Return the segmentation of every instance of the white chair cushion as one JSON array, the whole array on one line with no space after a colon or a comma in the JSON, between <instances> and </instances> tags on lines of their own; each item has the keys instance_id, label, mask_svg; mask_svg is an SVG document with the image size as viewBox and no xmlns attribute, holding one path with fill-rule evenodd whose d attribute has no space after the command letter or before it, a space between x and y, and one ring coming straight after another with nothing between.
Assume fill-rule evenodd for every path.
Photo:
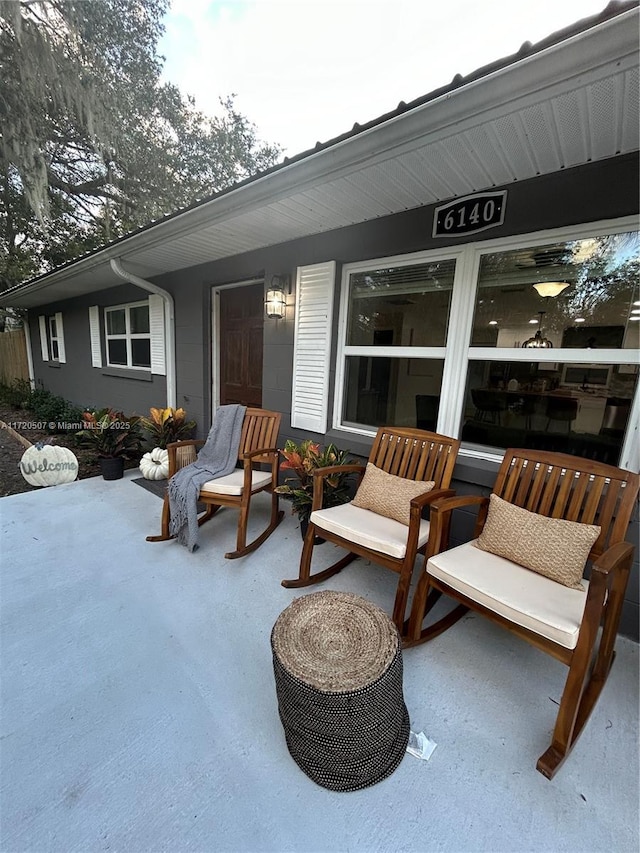
<instances>
[{"instance_id":1,"label":"white chair cushion","mask_svg":"<svg viewBox=\"0 0 640 853\"><path fill-rule=\"evenodd\" d=\"M369 549L374 550L402 560L405 556L409 528L397 521L377 514L369 510L356 507L351 503L312 512L310 518L315 525L325 531L335 534ZM429 531L429 521L421 519L418 547L422 547L428 541Z\"/></svg>"},{"instance_id":2,"label":"white chair cushion","mask_svg":"<svg viewBox=\"0 0 640 853\"><path fill-rule=\"evenodd\" d=\"M431 576L444 582L457 591L517 624L570 649L576 646L588 589L588 580L581 580L581 590L570 588L499 556L479 549L469 542L436 555L428 560L427 571Z\"/></svg>"},{"instance_id":3,"label":"white chair cushion","mask_svg":"<svg viewBox=\"0 0 640 853\"><path fill-rule=\"evenodd\" d=\"M207 481L203 485L201 489L201 493L206 492L217 494L232 495L240 495L243 493L244 479L244 473L243 469L236 469L228 475ZM252 493L270 483L272 477L271 472L252 470L252 485L251 489Z\"/></svg>"}]
</instances>

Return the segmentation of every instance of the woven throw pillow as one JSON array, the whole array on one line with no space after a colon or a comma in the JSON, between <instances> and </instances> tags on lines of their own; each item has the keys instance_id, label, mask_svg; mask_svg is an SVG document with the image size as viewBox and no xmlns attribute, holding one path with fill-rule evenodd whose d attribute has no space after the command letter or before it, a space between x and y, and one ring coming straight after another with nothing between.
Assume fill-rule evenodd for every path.
<instances>
[{"instance_id":1,"label":"woven throw pillow","mask_svg":"<svg viewBox=\"0 0 640 853\"><path fill-rule=\"evenodd\" d=\"M367 463L365 474L352 502L354 506L370 510L378 514L398 521L408 526L410 522L410 502L413 498L434 488L435 481L419 481L403 478L386 472L371 463Z\"/></svg>"},{"instance_id":2,"label":"woven throw pillow","mask_svg":"<svg viewBox=\"0 0 640 853\"><path fill-rule=\"evenodd\" d=\"M503 557L571 588L582 589L580 582L589 553L601 530L599 526L546 517L510 503L492 494L487 518L483 531L475 543L477 547Z\"/></svg>"}]
</instances>

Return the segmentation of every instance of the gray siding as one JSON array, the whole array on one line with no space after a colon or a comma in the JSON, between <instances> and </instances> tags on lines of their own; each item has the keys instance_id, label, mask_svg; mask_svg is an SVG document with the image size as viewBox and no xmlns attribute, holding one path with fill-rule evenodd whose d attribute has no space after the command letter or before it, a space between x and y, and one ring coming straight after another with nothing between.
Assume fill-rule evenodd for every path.
<instances>
[{"instance_id":1,"label":"gray siding","mask_svg":"<svg viewBox=\"0 0 640 853\"><path fill-rule=\"evenodd\" d=\"M164 405L166 398L166 381L164 376L130 372L106 367L94 369L91 365L91 349L88 312L91 305L108 306L143 300L149 294L132 285L126 284L121 287L114 288L94 294L54 303L28 311L35 379L48 390L69 400L80 407L112 407L129 415L134 414L147 415L150 406ZM66 356L66 364L56 364L43 361L41 355L38 316L42 314L50 315L58 311L62 313ZM102 349L104 358L104 329L101 322Z\"/></svg>"}]
</instances>

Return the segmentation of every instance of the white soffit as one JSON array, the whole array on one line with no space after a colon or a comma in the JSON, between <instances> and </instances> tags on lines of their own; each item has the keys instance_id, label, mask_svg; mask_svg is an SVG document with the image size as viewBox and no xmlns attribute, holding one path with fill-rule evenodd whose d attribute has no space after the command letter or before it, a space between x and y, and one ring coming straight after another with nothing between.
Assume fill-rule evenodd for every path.
<instances>
[{"instance_id":1,"label":"white soffit","mask_svg":"<svg viewBox=\"0 0 640 853\"><path fill-rule=\"evenodd\" d=\"M179 244L169 243L135 254L136 261L152 268L176 269L281 242L350 225L455 197L638 150L638 68L631 68L585 86L576 87L529 106L514 105L480 121L471 119L440 139L428 131L411 149L399 153L389 150L385 159L362 163L343 175L308 186L279 200L181 236Z\"/></svg>"},{"instance_id":2,"label":"white soffit","mask_svg":"<svg viewBox=\"0 0 640 853\"><path fill-rule=\"evenodd\" d=\"M324 149L304 157L184 213L168 219L42 279L49 301L121 283L108 268L109 257L118 257L139 276L150 277L286 241L323 232L591 162L639 150L638 12L637 8L546 49L526 57ZM23 293L10 304L40 304L42 300ZM28 293L39 290L40 282L33 282Z\"/></svg>"},{"instance_id":3,"label":"white soffit","mask_svg":"<svg viewBox=\"0 0 640 853\"><path fill-rule=\"evenodd\" d=\"M336 146L349 151L368 137L380 137L380 148L362 159L341 164L305 181L306 159L290 166L301 174L298 189L294 185L280 198L182 236L179 243L136 253L136 262L152 265L162 257L164 269L175 269L372 219L455 197L637 150L639 146L638 119L639 85L637 36L627 15L573 38L581 59L574 68L564 57L570 43L562 43L453 92ZM536 70L546 70L545 76L568 75L536 87ZM331 158L332 148L310 156L309 160ZM391 129L396 140L384 140ZM584 44L597 38L600 44Z\"/></svg>"}]
</instances>

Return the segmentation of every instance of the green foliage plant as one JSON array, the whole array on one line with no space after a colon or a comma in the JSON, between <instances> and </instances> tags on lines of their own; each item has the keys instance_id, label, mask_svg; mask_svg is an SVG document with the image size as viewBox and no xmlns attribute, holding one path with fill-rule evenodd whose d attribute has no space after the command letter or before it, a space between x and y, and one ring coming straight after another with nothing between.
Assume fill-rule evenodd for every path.
<instances>
[{"instance_id":1,"label":"green foliage plant","mask_svg":"<svg viewBox=\"0 0 640 853\"><path fill-rule=\"evenodd\" d=\"M66 431L65 424L78 423L82 420L82 409L71 403L63 397L55 394L43 388L32 390L28 407L38 421L47 422L49 432Z\"/></svg>"},{"instance_id":2,"label":"green foliage plant","mask_svg":"<svg viewBox=\"0 0 640 853\"><path fill-rule=\"evenodd\" d=\"M139 416L125 416L122 412L109 408L104 408L96 410L88 410L82 413L82 420L86 427L76 434L80 445L93 448L99 458L122 457L129 460L136 460L140 457L142 448L142 436Z\"/></svg>"},{"instance_id":3,"label":"green foliage plant","mask_svg":"<svg viewBox=\"0 0 640 853\"><path fill-rule=\"evenodd\" d=\"M53 393L40 384L37 388L32 388L28 380L18 379L7 385L0 386L0 399L11 407L26 410L33 416L29 419L41 422L46 425L46 430L51 433L66 432L70 423L76 424L82 422L82 409L61 396Z\"/></svg>"},{"instance_id":4,"label":"green foliage plant","mask_svg":"<svg viewBox=\"0 0 640 853\"><path fill-rule=\"evenodd\" d=\"M281 454L285 458L279 468L292 471L294 476L285 478L285 483L274 490L292 503L292 513L298 515L301 522L308 521L311 511L313 496L313 472L320 468L348 464L349 450L340 450L332 443L321 449L319 444L307 439L298 444L291 440L287 440ZM348 502L351 498L349 483L350 472L336 472L323 479L323 509Z\"/></svg>"},{"instance_id":5,"label":"green foliage plant","mask_svg":"<svg viewBox=\"0 0 640 853\"><path fill-rule=\"evenodd\" d=\"M22 379L16 379L8 383L4 383L0 384L0 401L10 407L18 409L27 408L32 392L31 384L28 380Z\"/></svg>"}]
</instances>

